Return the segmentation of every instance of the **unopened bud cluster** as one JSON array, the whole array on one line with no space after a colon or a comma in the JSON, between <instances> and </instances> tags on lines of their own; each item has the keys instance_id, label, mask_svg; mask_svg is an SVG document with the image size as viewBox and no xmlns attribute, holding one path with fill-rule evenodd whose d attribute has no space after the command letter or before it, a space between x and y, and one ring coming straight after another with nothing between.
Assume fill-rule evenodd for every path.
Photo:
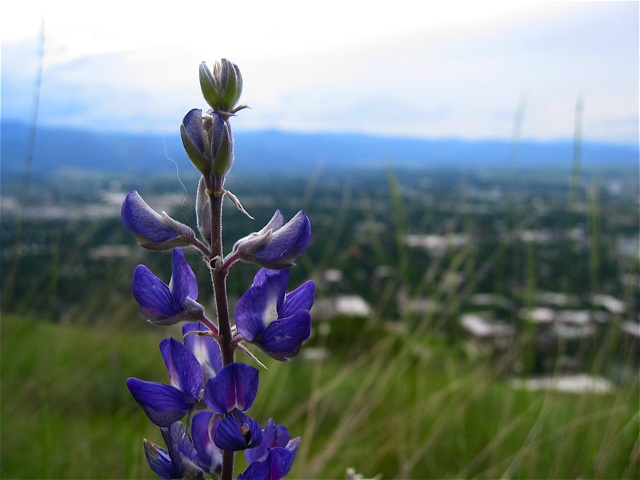
<instances>
[{"instance_id":1,"label":"unopened bud cluster","mask_svg":"<svg viewBox=\"0 0 640 480\"><path fill-rule=\"evenodd\" d=\"M238 104L242 91L242 77L237 66L223 59L210 70L204 62L199 67L200 87L210 110L192 109L185 116L179 129L187 156L200 173L195 207L198 233L166 214L154 211L135 190L126 195L121 212L123 224L142 247L151 250L172 250L172 275L167 284L142 264L135 268L132 280L132 292L143 316L154 325L182 324L183 341L168 337L158 345L170 378L167 384L131 378L126 382L130 392L153 423L160 427L166 448L144 439L144 450L151 469L162 478L233 478L234 452L244 450L248 467L238 478L244 480L283 478L290 471L300 442L300 437L292 439L287 429L270 419L263 426L246 413L252 406L258 390L259 372L257 368L234 360L238 349L252 362L258 360L245 344L252 344L274 359L285 361L297 355L311 333L311 310L315 295L315 283L309 280L288 293L289 272L297 257L305 252L311 240L311 223L302 210L287 221L279 209L263 228L238 240L228 254L224 254L222 242L222 205L224 197L248 215L235 195L223 187L234 160L234 143L229 121L243 106ZM237 303L234 313L230 315L226 293L226 276L235 261L250 262L260 267L251 285ZM185 248L195 249L210 269L216 309L214 316L208 316L199 299L197 278L185 258Z\"/></svg>"}]
</instances>

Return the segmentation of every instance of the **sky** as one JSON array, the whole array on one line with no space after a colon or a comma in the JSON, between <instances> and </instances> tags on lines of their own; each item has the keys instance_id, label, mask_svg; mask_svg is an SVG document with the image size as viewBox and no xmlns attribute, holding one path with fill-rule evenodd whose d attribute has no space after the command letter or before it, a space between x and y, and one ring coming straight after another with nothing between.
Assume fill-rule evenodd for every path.
<instances>
[{"instance_id":1,"label":"sky","mask_svg":"<svg viewBox=\"0 0 640 480\"><path fill-rule=\"evenodd\" d=\"M427 1L295 0L174 1L118 0L98 2L58 0L3 2L0 12L2 41L2 120L29 121L34 110L34 92L41 59L43 68L37 123L105 131L177 132L183 115L192 108L207 108L200 94L198 79L199 62L227 58L240 66L244 80L242 103L251 106L233 121L235 129L350 132L428 138L511 139L515 131L521 138L544 141L573 138L578 124L584 140L638 144L639 121L639 2Z\"/></svg>"}]
</instances>

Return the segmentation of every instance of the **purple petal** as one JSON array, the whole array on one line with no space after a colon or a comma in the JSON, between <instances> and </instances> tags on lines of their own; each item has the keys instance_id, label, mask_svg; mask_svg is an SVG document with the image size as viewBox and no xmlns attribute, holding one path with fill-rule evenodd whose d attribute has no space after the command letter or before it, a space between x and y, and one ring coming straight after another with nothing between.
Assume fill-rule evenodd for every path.
<instances>
[{"instance_id":1,"label":"purple petal","mask_svg":"<svg viewBox=\"0 0 640 480\"><path fill-rule=\"evenodd\" d=\"M225 414L237 408L242 411L250 409L257 393L259 378L259 373L257 369L246 364L237 362L224 366L215 377L207 382L204 394L204 401L214 413L221 414Z\"/></svg>"},{"instance_id":2,"label":"purple petal","mask_svg":"<svg viewBox=\"0 0 640 480\"><path fill-rule=\"evenodd\" d=\"M184 258L183 249L173 249L172 264L172 274L170 288L174 298L178 305L183 305L187 297L197 301L198 293L198 289L197 280L194 273Z\"/></svg>"},{"instance_id":3,"label":"purple petal","mask_svg":"<svg viewBox=\"0 0 640 480\"><path fill-rule=\"evenodd\" d=\"M203 470L194 463L198 456L191 439L184 424L178 421L173 423L169 428L160 428L167 447L169 455L174 465L178 469L179 473L178 478L202 478Z\"/></svg>"},{"instance_id":4,"label":"purple petal","mask_svg":"<svg viewBox=\"0 0 640 480\"><path fill-rule=\"evenodd\" d=\"M262 333L267 326L278 317L277 311L282 305L289 273L288 269L278 271L265 269L261 269L256 275L252 287L241 297L236 306L235 314L236 324L238 331L244 339L251 342Z\"/></svg>"},{"instance_id":5,"label":"purple petal","mask_svg":"<svg viewBox=\"0 0 640 480\"><path fill-rule=\"evenodd\" d=\"M286 224L285 219L283 215L280 210L276 210L276 211L271 219L258 233L265 233L270 230L273 232L281 228Z\"/></svg>"},{"instance_id":6,"label":"purple petal","mask_svg":"<svg viewBox=\"0 0 640 480\"><path fill-rule=\"evenodd\" d=\"M183 137L183 144L185 140L189 140L191 145L185 145L185 148L193 146L200 155L204 155L205 151L205 139L204 130L202 126L202 109L191 109L185 116L182 123L187 139Z\"/></svg>"},{"instance_id":7,"label":"purple petal","mask_svg":"<svg viewBox=\"0 0 640 480\"><path fill-rule=\"evenodd\" d=\"M192 352L185 345L172 338L163 340L160 344L160 348L166 367L169 372L170 382L172 386L179 389L193 397L198 398L204 382L203 372L200 364Z\"/></svg>"},{"instance_id":8,"label":"purple petal","mask_svg":"<svg viewBox=\"0 0 640 480\"><path fill-rule=\"evenodd\" d=\"M140 380L136 378L129 378L127 381L127 386L135 400L139 403L152 422L161 427L168 427L174 422L180 420L192 407L197 401L196 399L174 387L154 382L148 382Z\"/></svg>"},{"instance_id":9,"label":"purple petal","mask_svg":"<svg viewBox=\"0 0 640 480\"><path fill-rule=\"evenodd\" d=\"M293 463L291 452L284 448L274 448L269 450L268 454L265 460L252 463L249 466L242 474L238 476L238 480L279 480L288 474Z\"/></svg>"},{"instance_id":10,"label":"purple petal","mask_svg":"<svg viewBox=\"0 0 640 480\"><path fill-rule=\"evenodd\" d=\"M206 380L214 377L220 370L223 366L220 345L213 337L194 334L189 334L189 332L210 332L209 328L199 321L198 323L188 323L183 326L182 330L184 339L184 343L187 347L194 355L203 368Z\"/></svg>"},{"instance_id":11,"label":"purple petal","mask_svg":"<svg viewBox=\"0 0 640 480\"><path fill-rule=\"evenodd\" d=\"M259 445L262 440L262 430L258 422L245 414L237 410L234 410L224 418L219 424L214 435L214 443L223 450L230 450L235 451L247 449Z\"/></svg>"},{"instance_id":12,"label":"purple petal","mask_svg":"<svg viewBox=\"0 0 640 480\"><path fill-rule=\"evenodd\" d=\"M144 449L147 460L151 469L161 478L180 478L180 473L179 468L175 465L173 463L166 449L160 447L152 442L144 439Z\"/></svg>"},{"instance_id":13,"label":"purple petal","mask_svg":"<svg viewBox=\"0 0 640 480\"><path fill-rule=\"evenodd\" d=\"M299 310L305 310L309 311L313 305L315 294L315 284L313 281L309 280L296 289L286 294L283 304L279 312L279 317L287 317L292 315Z\"/></svg>"},{"instance_id":14,"label":"purple petal","mask_svg":"<svg viewBox=\"0 0 640 480\"><path fill-rule=\"evenodd\" d=\"M277 261L283 259L292 261L298 256L302 254L308 248L311 238L311 227L310 220L303 211L300 211L285 225L273 233L271 239L254 253L255 258L262 262L268 263Z\"/></svg>"},{"instance_id":15,"label":"purple petal","mask_svg":"<svg viewBox=\"0 0 640 480\"><path fill-rule=\"evenodd\" d=\"M121 219L126 229L140 241L163 242L176 238L178 235L175 230L164 222L162 216L153 210L142 198L137 191L133 190L126 197L123 203L121 211Z\"/></svg>"},{"instance_id":16,"label":"purple petal","mask_svg":"<svg viewBox=\"0 0 640 480\"><path fill-rule=\"evenodd\" d=\"M257 340L257 344L269 355L275 359L283 361L297 355L303 342L309 338L311 333L311 317L309 312L305 310L301 310L289 317L274 321L269 326Z\"/></svg>"},{"instance_id":17,"label":"purple petal","mask_svg":"<svg viewBox=\"0 0 640 480\"><path fill-rule=\"evenodd\" d=\"M213 442L212 437L217 429L217 425L221 420L219 416L215 420L211 432L210 427L213 414L208 411L202 411L194 416L192 426L192 434L194 446L198 454L198 464L209 473L213 473L220 469L222 464L222 452Z\"/></svg>"},{"instance_id":18,"label":"purple petal","mask_svg":"<svg viewBox=\"0 0 640 480\"><path fill-rule=\"evenodd\" d=\"M300 442L300 436L291 441L291 435L288 430L284 425L276 425L274 421L270 418L263 429L263 438L261 444L255 448L250 449L245 451L244 455L246 460L250 464L256 461L261 461L266 459L269 449L278 447L287 448L291 451L294 457L297 452L298 445Z\"/></svg>"},{"instance_id":19,"label":"purple petal","mask_svg":"<svg viewBox=\"0 0 640 480\"><path fill-rule=\"evenodd\" d=\"M139 304L143 315L148 319L152 321L160 321L175 316L180 312L180 308L174 300L168 286L156 276L144 265L138 265L134 271L132 281L132 292L134 297Z\"/></svg>"}]
</instances>

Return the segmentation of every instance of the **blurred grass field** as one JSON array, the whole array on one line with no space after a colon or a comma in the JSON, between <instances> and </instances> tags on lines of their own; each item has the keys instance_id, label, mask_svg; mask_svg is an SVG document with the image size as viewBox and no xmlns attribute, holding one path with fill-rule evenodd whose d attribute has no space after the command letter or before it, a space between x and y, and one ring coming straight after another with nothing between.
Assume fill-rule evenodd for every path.
<instances>
[{"instance_id":1,"label":"blurred grass field","mask_svg":"<svg viewBox=\"0 0 640 480\"><path fill-rule=\"evenodd\" d=\"M267 362L268 370L261 370L261 386L251 414L263 424L270 416L304 439L290 478L344 478L348 466L367 476L382 474L384 478L634 478L640 475L638 385L620 386L611 394L574 394L514 389L495 367L469 359L461 350L427 336L416 337L389 332L379 323L338 317L328 336L315 335L312 346L333 345L329 358L321 362L298 358L286 364ZM62 325L5 314L2 319L1 478L153 478L142 450L142 437L161 442L160 434L129 395L124 382L130 376L165 382L167 376L157 346L168 330L156 328L129 331L101 326Z\"/></svg>"}]
</instances>

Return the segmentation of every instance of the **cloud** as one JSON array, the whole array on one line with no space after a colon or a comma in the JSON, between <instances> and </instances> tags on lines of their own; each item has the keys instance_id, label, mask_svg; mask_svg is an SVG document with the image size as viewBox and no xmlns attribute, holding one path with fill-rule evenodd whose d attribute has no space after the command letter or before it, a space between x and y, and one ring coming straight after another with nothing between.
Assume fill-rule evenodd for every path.
<instances>
[{"instance_id":1,"label":"cloud","mask_svg":"<svg viewBox=\"0 0 640 480\"><path fill-rule=\"evenodd\" d=\"M573 135L576 99L584 98L584 133L596 140L637 142L638 106L638 3L541 3L480 18L480 13L465 21L429 24L419 18L415 7L422 2L403 2L414 9L405 11L406 25L402 25L396 11L385 25L384 11L375 1L369 9L356 1L336 19L319 2L303 8L299 3L287 3L296 22L287 25L283 3L274 7L258 6L249 20L209 31L196 26L191 36L176 28L161 44L150 40L127 48L123 38L132 41L135 27L148 33L148 23L156 22L151 39L171 26L171 16L154 14L124 23L122 35L109 50L103 31L92 38L100 53L90 55L64 54L65 31L58 31L46 42L40 121L112 130L151 130L174 131L186 111L193 107L205 107L199 92L196 69L203 56L220 52L238 63L246 80L243 101L253 108L235 122L240 129L280 128L290 130L358 131L394 135L510 138L517 102L526 97L523 136L539 139L567 138ZM29 44L13 43L3 45L3 117L24 116L33 101L33 79L37 58L32 37ZM176 15L176 26L182 14L176 9L166 13Z\"/></svg>"}]
</instances>

